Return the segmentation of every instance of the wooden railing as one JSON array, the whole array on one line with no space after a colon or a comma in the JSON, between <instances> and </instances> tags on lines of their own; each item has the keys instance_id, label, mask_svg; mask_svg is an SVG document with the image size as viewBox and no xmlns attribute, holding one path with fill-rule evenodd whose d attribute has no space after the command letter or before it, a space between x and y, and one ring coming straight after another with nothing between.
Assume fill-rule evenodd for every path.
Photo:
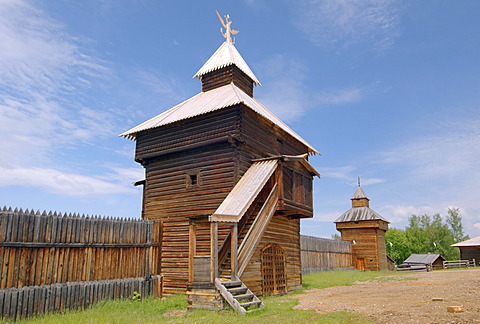
<instances>
[{"instance_id":1,"label":"wooden railing","mask_svg":"<svg viewBox=\"0 0 480 324\"><path fill-rule=\"evenodd\" d=\"M241 276L254 252L263 235L270 220L276 211L278 203L278 188L276 183L272 189L268 197L254 221L243 241L238 249L238 277Z\"/></svg>"},{"instance_id":2,"label":"wooden railing","mask_svg":"<svg viewBox=\"0 0 480 324\"><path fill-rule=\"evenodd\" d=\"M447 261L443 261L443 268L446 269L451 268L470 267L475 267L475 259L471 260L459 260Z\"/></svg>"}]
</instances>

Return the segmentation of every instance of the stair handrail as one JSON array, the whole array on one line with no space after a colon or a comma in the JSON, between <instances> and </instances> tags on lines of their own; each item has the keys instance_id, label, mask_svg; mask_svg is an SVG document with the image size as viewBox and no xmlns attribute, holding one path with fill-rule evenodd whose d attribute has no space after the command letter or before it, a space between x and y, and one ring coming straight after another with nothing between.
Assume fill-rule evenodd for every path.
<instances>
[{"instance_id":1,"label":"stair handrail","mask_svg":"<svg viewBox=\"0 0 480 324\"><path fill-rule=\"evenodd\" d=\"M266 200L242 242L237 252L238 258L238 269L237 276L240 278L255 250L262 236L266 229L266 227L276 210L278 205L278 186L275 182Z\"/></svg>"}]
</instances>

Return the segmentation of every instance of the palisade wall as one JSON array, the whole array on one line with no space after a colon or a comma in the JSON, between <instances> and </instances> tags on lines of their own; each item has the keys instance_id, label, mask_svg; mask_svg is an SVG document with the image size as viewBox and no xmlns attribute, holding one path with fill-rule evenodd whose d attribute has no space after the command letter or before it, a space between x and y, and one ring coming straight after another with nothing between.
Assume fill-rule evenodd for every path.
<instances>
[{"instance_id":1,"label":"palisade wall","mask_svg":"<svg viewBox=\"0 0 480 324\"><path fill-rule=\"evenodd\" d=\"M0 305L0 317L22 318L31 315L69 308L82 308L98 300L108 298L131 297L134 291L148 295L161 295L160 260L160 239L162 230L160 222L129 219L91 217L83 215L50 213L18 210L4 207L0 212Z\"/></svg>"},{"instance_id":2,"label":"palisade wall","mask_svg":"<svg viewBox=\"0 0 480 324\"><path fill-rule=\"evenodd\" d=\"M320 271L343 269L353 269L352 258L352 250L351 243L346 241L335 240L302 235L301 235L300 240L301 252L302 272L303 274Z\"/></svg>"}]
</instances>

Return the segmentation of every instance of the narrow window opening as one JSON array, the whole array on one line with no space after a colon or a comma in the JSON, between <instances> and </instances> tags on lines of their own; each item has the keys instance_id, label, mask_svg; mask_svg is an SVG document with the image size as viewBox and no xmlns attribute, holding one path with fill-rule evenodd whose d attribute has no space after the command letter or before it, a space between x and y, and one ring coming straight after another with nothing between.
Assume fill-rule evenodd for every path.
<instances>
[{"instance_id":1,"label":"narrow window opening","mask_svg":"<svg viewBox=\"0 0 480 324\"><path fill-rule=\"evenodd\" d=\"M190 181L190 185L197 185L198 181L198 179L197 174L191 174L189 175Z\"/></svg>"},{"instance_id":2,"label":"narrow window opening","mask_svg":"<svg viewBox=\"0 0 480 324\"><path fill-rule=\"evenodd\" d=\"M281 138L277 138L277 141L281 144L283 144L283 140Z\"/></svg>"}]
</instances>

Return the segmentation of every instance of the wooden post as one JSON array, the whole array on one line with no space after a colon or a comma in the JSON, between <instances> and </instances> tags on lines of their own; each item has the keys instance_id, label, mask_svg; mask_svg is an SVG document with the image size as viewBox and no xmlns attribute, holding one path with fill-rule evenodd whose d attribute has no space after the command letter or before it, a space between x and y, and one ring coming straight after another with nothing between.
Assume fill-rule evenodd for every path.
<instances>
[{"instance_id":1,"label":"wooden post","mask_svg":"<svg viewBox=\"0 0 480 324\"><path fill-rule=\"evenodd\" d=\"M215 280L218 276L218 223L216 222L211 222L210 230L211 234L211 282L214 282Z\"/></svg>"},{"instance_id":2,"label":"wooden post","mask_svg":"<svg viewBox=\"0 0 480 324\"><path fill-rule=\"evenodd\" d=\"M194 281L194 266L193 259L196 254L196 224L191 222L189 225L189 246L188 275L188 282L191 283Z\"/></svg>"},{"instance_id":3,"label":"wooden post","mask_svg":"<svg viewBox=\"0 0 480 324\"><path fill-rule=\"evenodd\" d=\"M231 228L231 280L233 281L237 280L237 272L238 268L237 257L237 250L238 230L238 223L234 223Z\"/></svg>"}]
</instances>

